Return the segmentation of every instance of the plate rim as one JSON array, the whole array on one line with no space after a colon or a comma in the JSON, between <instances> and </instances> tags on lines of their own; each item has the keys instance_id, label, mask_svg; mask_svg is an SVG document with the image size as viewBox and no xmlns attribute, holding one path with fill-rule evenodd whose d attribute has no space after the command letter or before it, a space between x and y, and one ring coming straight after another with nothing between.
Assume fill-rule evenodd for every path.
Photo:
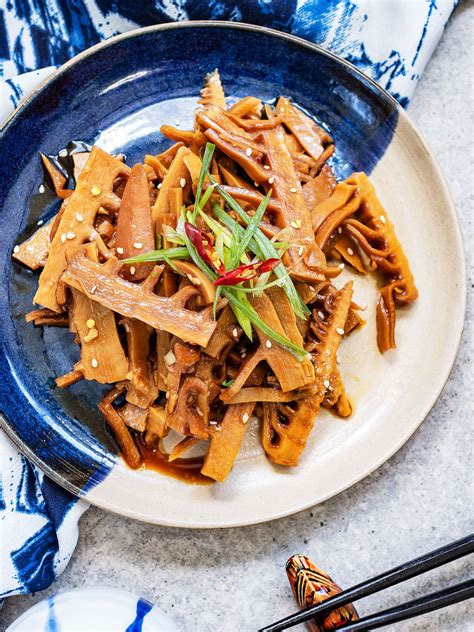
<instances>
[{"instance_id":1,"label":"plate rim","mask_svg":"<svg viewBox=\"0 0 474 632\"><path fill-rule=\"evenodd\" d=\"M349 481L315 501L304 502L273 514L253 518L206 524L176 520L172 522L139 513L131 508L118 506L104 498L96 497L95 492L100 486L91 487L85 491L57 473L17 437L7 421L7 415L0 413L0 426L20 451L49 477L62 487L76 496L98 507L129 518L169 527L197 529L207 529L241 527L267 522L295 514L322 503L340 494L373 473L399 451L425 420L438 400L449 378L458 354L464 329L467 304L467 274L464 242L459 219L449 187L436 157L406 111L394 97L381 86L351 63L319 45L292 34L259 25L219 20L200 20L164 23L135 29L116 35L82 51L53 71L27 96L22 100L0 128L0 142L10 126L21 114L23 109L54 81L80 61L120 41L138 37L145 33L192 28L227 28L239 31L261 32L311 50L328 57L345 66L361 80L367 82L396 108L398 116L408 125L418 144L425 151L448 203L446 208L456 239L456 249L461 275L459 279L459 294L452 337L455 342L447 353L448 359L425 406L400 439L389 447L368 469L354 475Z\"/></svg>"}]
</instances>

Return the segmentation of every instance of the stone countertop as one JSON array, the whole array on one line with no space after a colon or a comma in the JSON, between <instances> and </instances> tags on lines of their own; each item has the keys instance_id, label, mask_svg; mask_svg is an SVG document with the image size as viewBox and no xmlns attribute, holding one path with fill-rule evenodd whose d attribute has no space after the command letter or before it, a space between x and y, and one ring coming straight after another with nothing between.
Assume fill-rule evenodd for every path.
<instances>
[{"instance_id":1,"label":"stone countertop","mask_svg":"<svg viewBox=\"0 0 474 632\"><path fill-rule=\"evenodd\" d=\"M8 598L0 615L1 630L32 605L50 594L84 586L107 585L136 592L161 606L185 632L223 632L252 631L296 610L283 565L291 554L304 552L347 587L471 532L473 522L468 508L472 503L472 421L473 415L471 306L460 351L445 390L423 425L395 456L372 475L345 492L312 509L277 521L239 529L200 531L167 528L140 523L91 507L81 519L79 543L68 568L49 590L33 595ZM452 192L461 222L468 254L473 247L472 170L473 162L472 85L474 4L466 1L456 12L419 85L409 113L437 157ZM468 579L469 564L463 560L363 601L359 611L366 614ZM474 612L468 601L460 605L393 626L392 630L451 632L472 629Z\"/></svg>"}]
</instances>

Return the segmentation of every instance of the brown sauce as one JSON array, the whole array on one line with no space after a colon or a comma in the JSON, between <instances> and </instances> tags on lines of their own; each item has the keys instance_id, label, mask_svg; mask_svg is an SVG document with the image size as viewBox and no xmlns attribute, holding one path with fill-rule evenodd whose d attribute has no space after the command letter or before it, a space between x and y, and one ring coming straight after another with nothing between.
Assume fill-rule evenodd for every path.
<instances>
[{"instance_id":1,"label":"brown sauce","mask_svg":"<svg viewBox=\"0 0 474 632\"><path fill-rule=\"evenodd\" d=\"M203 463L202 458L177 459L169 463L167 457L158 450L153 450L146 447L143 452L143 464L146 469L151 469L166 475L172 477L190 484L196 484L205 485L214 483L213 480L200 473Z\"/></svg>"}]
</instances>

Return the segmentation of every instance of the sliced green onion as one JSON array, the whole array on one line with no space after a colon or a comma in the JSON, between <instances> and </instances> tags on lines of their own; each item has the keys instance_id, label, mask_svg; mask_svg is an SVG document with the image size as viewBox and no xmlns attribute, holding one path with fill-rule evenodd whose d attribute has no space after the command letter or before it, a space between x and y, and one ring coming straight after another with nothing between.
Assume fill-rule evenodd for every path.
<instances>
[{"instance_id":1,"label":"sliced green onion","mask_svg":"<svg viewBox=\"0 0 474 632\"><path fill-rule=\"evenodd\" d=\"M285 292L289 300L293 310L299 317L306 319L310 313L310 311L297 291L290 277L286 277L282 288ZM257 244L259 252L253 252L263 260L269 258L278 257L278 254L273 243L264 234L258 226L254 233L253 238ZM211 181L216 187L216 189L228 204L237 214L248 227L252 218L240 206L215 180L210 173L208 174ZM286 274L286 269L282 263L273 270L279 278L283 278ZM223 221L222 216L226 213L223 210L219 217ZM237 225L239 223L232 220Z\"/></svg>"},{"instance_id":2,"label":"sliced green onion","mask_svg":"<svg viewBox=\"0 0 474 632\"><path fill-rule=\"evenodd\" d=\"M158 261L166 261L166 259L186 259L190 257L187 247L177 247L175 248L161 249L152 251L133 257L122 260L121 263L129 264L138 263L142 263Z\"/></svg>"},{"instance_id":3,"label":"sliced green onion","mask_svg":"<svg viewBox=\"0 0 474 632\"><path fill-rule=\"evenodd\" d=\"M211 143L207 143L203 157L201 170L198 179L196 191L193 215L194 217L194 223L198 213L198 209L203 207L204 205L201 201L201 195L202 187L204 180L209 168L213 155L215 149L215 145Z\"/></svg>"},{"instance_id":4,"label":"sliced green onion","mask_svg":"<svg viewBox=\"0 0 474 632\"><path fill-rule=\"evenodd\" d=\"M271 189L260 203L255 213L251 218L248 224L243 237L238 246L237 250L233 267L237 266L243 253L247 250L252 239L267 208L272 193Z\"/></svg>"}]
</instances>

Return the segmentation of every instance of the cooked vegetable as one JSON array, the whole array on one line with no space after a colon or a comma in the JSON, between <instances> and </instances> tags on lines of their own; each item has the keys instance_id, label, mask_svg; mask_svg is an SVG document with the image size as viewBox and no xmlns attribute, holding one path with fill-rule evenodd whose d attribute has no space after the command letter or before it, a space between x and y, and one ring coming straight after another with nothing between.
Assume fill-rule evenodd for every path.
<instances>
[{"instance_id":1,"label":"cooked vegetable","mask_svg":"<svg viewBox=\"0 0 474 632\"><path fill-rule=\"evenodd\" d=\"M25 316L34 326L69 326L82 350L79 362L55 382L62 389L83 379L112 384L98 406L130 467L137 468L156 459L187 480L198 462L203 477L223 482L232 470L248 425L258 419L263 450L271 462L284 466L297 466L321 406L342 418L350 417L353 408L335 358L342 341L361 326L360 308L352 300L352 282L338 287L332 282L346 264L360 275L377 269L385 281L377 307L377 339L381 352L394 347L395 308L416 300L417 292L410 269L394 230L366 175L358 173L339 183L328 162L335 148L331 135L288 99L281 97L273 107L250 95L228 107L219 74L216 70L206 77L192 131L163 124L160 131L175 143L159 154L153 149L132 169L97 147L73 156L76 188L65 189L66 179L53 158L42 157L48 184L64 202L58 214L12 251L14 259L34 270L42 268L34 301L41 306Z\"/></svg>"}]
</instances>

